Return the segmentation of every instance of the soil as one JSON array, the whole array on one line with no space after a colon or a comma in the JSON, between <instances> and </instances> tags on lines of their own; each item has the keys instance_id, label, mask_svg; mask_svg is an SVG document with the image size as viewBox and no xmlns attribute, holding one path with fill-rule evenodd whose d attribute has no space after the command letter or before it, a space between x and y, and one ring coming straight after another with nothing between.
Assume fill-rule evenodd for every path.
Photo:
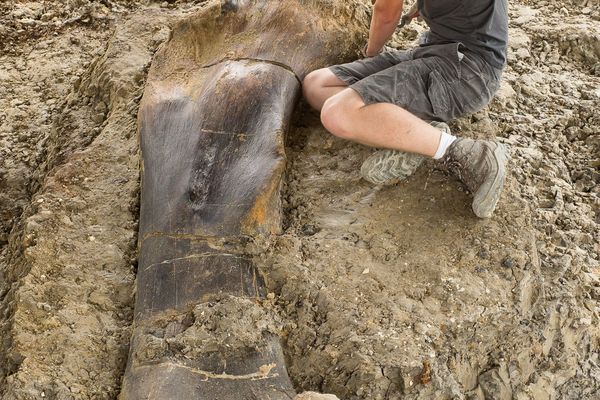
<instances>
[{"instance_id":1,"label":"soil","mask_svg":"<svg viewBox=\"0 0 600 400\"><path fill-rule=\"evenodd\" d=\"M176 338L191 344L221 343L214 332L240 332L227 343L241 346L256 339L241 328L250 323L281 336L290 375L298 391L330 393L344 399L600 399L600 11L594 1L520 1L510 3L510 55L500 91L486 110L450 123L455 135L497 139L512 148L508 180L495 217L482 221L471 214L469 194L459 182L427 162L408 180L389 187L374 187L359 178L360 164L373 150L332 137L322 127L316 114L300 103L288 139L283 234L258 240L249 247L265 275L270 294L262 307L246 305L253 313L236 315L235 302L223 301ZM139 180L139 159L136 126L137 106L154 50L168 37L172 22L202 6L203 1L47 1L0 3L0 397L7 399L115 399L119 392L130 340L135 281ZM413 22L389 43L396 48L408 47L425 27Z\"/></svg>"}]
</instances>

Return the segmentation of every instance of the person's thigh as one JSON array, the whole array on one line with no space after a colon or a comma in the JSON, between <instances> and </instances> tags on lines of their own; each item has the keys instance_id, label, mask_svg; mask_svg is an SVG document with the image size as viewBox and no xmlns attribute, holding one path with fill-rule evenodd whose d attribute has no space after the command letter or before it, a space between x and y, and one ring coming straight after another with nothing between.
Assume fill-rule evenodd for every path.
<instances>
[{"instance_id":1,"label":"person's thigh","mask_svg":"<svg viewBox=\"0 0 600 400\"><path fill-rule=\"evenodd\" d=\"M305 98L313 108L320 110L326 100L335 95L348 86L370 75L397 64L410 59L412 56L412 51L393 51L380 54L376 56L355 61L350 63L337 65L313 71L307 75L303 82L303 93Z\"/></svg>"},{"instance_id":2,"label":"person's thigh","mask_svg":"<svg viewBox=\"0 0 600 400\"><path fill-rule=\"evenodd\" d=\"M394 51L384 52L375 56L358 60L348 63L331 66L328 69L339 79L347 85L351 85L369 76L394 66L412 59L412 50L406 51Z\"/></svg>"},{"instance_id":3,"label":"person's thigh","mask_svg":"<svg viewBox=\"0 0 600 400\"><path fill-rule=\"evenodd\" d=\"M335 75L330 69L326 67L313 71L309 74L305 80L305 84L311 84L316 85L320 87L344 87L348 84L342 80Z\"/></svg>"},{"instance_id":4,"label":"person's thigh","mask_svg":"<svg viewBox=\"0 0 600 400\"><path fill-rule=\"evenodd\" d=\"M429 76L434 68L432 60L425 61L421 59L414 59L394 65L364 78L352 84L350 88L356 91L366 105L381 103L388 103L396 105L410 112L420 118L427 120L442 119L434 110L428 95Z\"/></svg>"},{"instance_id":5,"label":"person's thigh","mask_svg":"<svg viewBox=\"0 0 600 400\"><path fill-rule=\"evenodd\" d=\"M338 78L327 68L317 70L313 71L304 78L302 87L303 95L307 102L315 109L320 110L326 100L335 95L348 86L345 82Z\"/></svg>"}]
</instances>

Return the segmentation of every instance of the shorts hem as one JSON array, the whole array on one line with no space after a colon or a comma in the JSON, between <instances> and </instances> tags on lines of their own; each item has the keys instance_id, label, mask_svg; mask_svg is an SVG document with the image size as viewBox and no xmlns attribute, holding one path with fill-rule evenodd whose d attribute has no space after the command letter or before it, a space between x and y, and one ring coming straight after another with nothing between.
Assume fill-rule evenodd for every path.
<instances>
[{"instance_id":1,"label":"shorts hem","mask_svg":"<svg viewBox=\"0 0 600 400\"><path fill-rule=\"evenodd\" d=\"M329 66L328 68L334 75L345 83L349 86L359 82L359 79L354 76L343 68L343 67L339 65Z\"/></svg>"},{"instance_id":2,"label":"shorts hem","mask_svg":"<svg viewBox=\"0 0 600 400\"><path fill-rule=\"evenodd\" d=\"M361 86L359 85L352 85L348 87L355 91L361 98L365 105L370 105L380 103L384 103L387 101L382 101L368 94L361 91Z\"/></svg>"}]
</instances>

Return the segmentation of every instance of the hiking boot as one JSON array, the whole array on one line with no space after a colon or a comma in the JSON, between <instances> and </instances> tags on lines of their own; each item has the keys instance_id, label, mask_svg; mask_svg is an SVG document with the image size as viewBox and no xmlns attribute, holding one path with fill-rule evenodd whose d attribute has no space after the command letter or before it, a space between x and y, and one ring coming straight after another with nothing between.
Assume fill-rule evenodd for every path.
<instances>
[{"instance_id":1,"label":"hiking boot","mask_svg":"<svg viewBox=\"0 0 600 400\"><path fill-rule=\"evenodd\" d=\"M363 163L360 171L362 178L373 184L380 185L391 185L407 178L414 173L426 157L418 154L386 149L377 151L367 158ZM450 134L450 129L446 123L434 121L429 123L435 127Z\"/></svg>"},{"instance_id":2,"label":"hiking boot","mask_svg":"<svg viewBox=\"0 0 600 400\"><path fill-rule=\"evenodd\" d=\"M456 175L467 187L473 195L472 209L479 218L490 218L499 200L505 179L505 165L509 157L505 146L496 142L485 140L476 140L465 138L458 138L450 145L441 161L444 168Z\"/></svg>"}]
</instances>

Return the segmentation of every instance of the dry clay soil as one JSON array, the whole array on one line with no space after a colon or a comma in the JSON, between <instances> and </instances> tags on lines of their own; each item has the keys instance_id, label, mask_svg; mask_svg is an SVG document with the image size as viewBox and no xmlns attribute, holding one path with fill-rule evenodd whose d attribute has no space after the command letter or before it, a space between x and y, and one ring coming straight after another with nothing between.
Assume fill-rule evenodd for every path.
<instances>
[{"instance_id":1,"label":"dry clay soil","mask_svg":"<svg viewBox=\"0 0 600 400\"><path fill-rule=\"evenodd\" d=\"M600 399L600 15L597 1L517 1L510 2L510 46L502 86L491 104L482 112L450 123L457 136L496 138L510 147L512 155L505 190L495 216L481 221L470 212L470 196L459 182L427 162L407 181L386 187L374 187L359 178L360 164L373 150L331 137L322 127L316 114L300 103L287 138L288 163L283 191L284 229L280 236L258 239L248 246L266 277L270 294L261 307L277 321L291 377L298 391L310 390L337 395L340 399ZM0 2L0 396L4 399L115 399L119 392L130 340L135 283L139 180L139 156L135 119L148 68L158 46L167 40L172 23L203 6L203 1L47 1ZM416 22L396 35L390 45L406 49L425 28Z\"/></svg>"}]
</instances>

